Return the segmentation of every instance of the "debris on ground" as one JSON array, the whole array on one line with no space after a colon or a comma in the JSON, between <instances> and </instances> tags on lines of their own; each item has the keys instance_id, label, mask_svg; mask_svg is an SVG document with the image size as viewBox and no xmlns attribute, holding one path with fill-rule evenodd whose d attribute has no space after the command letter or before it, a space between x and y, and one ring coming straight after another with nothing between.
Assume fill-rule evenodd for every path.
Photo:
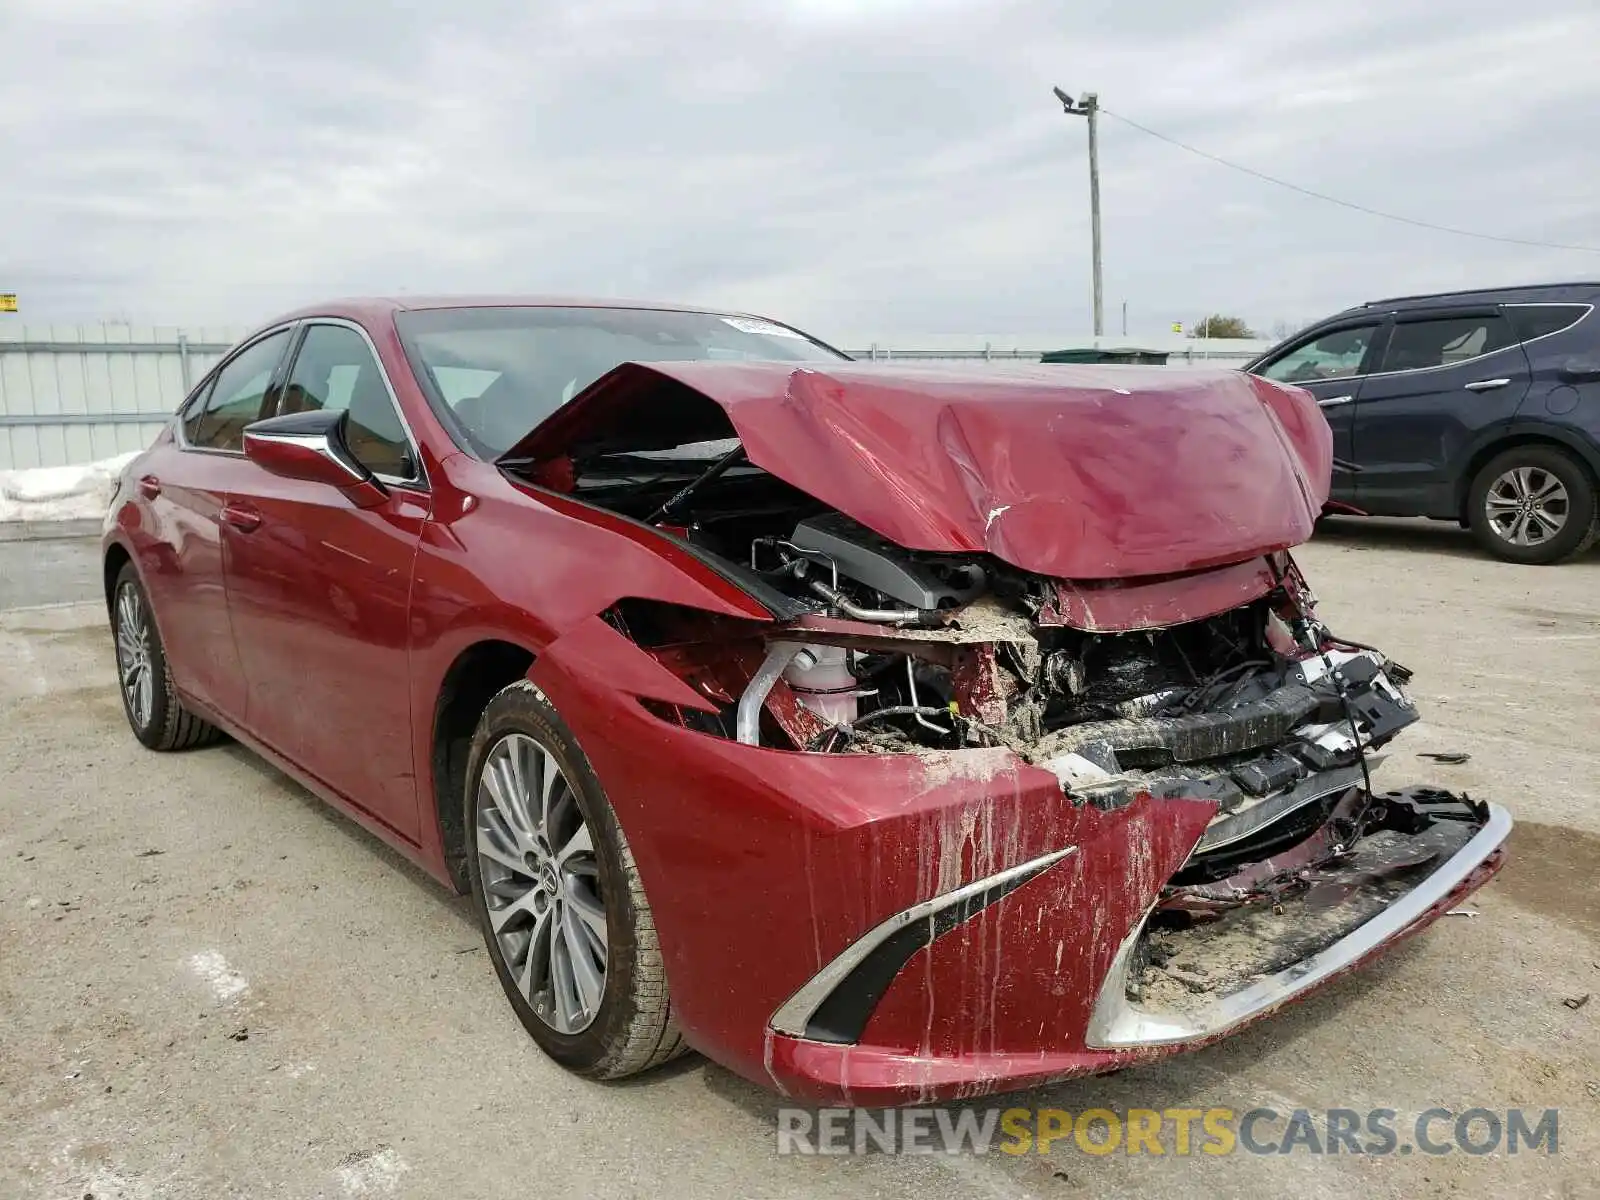
<instances>
[{"instance_id":1,"label":"debris on ground","mask_svg":"<svg viewBox=\"0 0 1600 1200\"><path fill-rule=\"evenodd\" d=\"M1586 993L1580 996L1563 998L1563 1004L1567 1007L1575 1011L1584 1007L1591 999L1593 993Z\"/></svg>"},{"instance_id":2,"label":"debris on ground","mask_svg":"<svg viewBox=\"0 0 1600 1200\"><path fill-rule=\"evenodd\" d=\"M1453 765L1463 764L1470 761L1471 755L1466 752L1419 752L1417 757L1426 758L1442 764Z\"/></svg>"}]
</instances>

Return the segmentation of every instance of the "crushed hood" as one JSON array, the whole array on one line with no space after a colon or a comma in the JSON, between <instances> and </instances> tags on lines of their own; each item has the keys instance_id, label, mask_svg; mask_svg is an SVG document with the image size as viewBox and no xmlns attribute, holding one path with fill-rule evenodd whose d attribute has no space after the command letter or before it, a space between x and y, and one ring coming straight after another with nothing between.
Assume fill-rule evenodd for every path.
<instances>
[{"instance_id":1,"label":"crushed hood","mask_svg":"<svg viewBox=\"0 0 1600 1200\"><path fill-rule=\"evenodd\" d=\"M923 551L988 553L1020 569L1061 578L1094 580L1192 571L1305 542L1328 494L1332 456L1330 429L1309 394L1237 372L1121 367L915 368L846 362L819 364L674 362L620 365L533 430L502 459L537 464L613 451L657 449L737 435L751 462L905 547Z\"/></svg>"}]
</instances>

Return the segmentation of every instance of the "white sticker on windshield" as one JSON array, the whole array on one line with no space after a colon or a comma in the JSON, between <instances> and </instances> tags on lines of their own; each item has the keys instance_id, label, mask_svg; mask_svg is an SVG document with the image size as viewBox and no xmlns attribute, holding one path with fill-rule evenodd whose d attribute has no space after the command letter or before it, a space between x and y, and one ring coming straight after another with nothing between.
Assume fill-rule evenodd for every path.
<instances>
[{"instance_id":1,"label":"white sticker on windshield","mask_svg":"<svg viewBox=\"0 0 1600 1200\"><path fill-rule=\"evenodd\" d=\"M803 340L803 335L793 330L774 323L754 318L736 317L722 317L723 322L740 331L745 333Z\"/></svg>"}]
</instances>

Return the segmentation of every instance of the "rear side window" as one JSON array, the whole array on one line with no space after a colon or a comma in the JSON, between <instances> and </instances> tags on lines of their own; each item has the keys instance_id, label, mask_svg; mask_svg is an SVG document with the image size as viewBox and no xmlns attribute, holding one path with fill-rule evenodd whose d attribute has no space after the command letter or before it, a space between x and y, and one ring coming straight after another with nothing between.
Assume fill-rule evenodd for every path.
<instances>
[{"instance_id":1,"label":"rear side window","mask_svg":"<svg viewBox=\"0 0 1600 1200\"><path fill-rule=\"evenodd\" d=\"M288 342L289 331L283 330L261 339L239 353L221 368L192 430L186 421L186 435L192 445L202 448L242 452L244 427L259 419L267 390Z\"/></svg>"},{"instance_id":2,"label":"rear side window","mask_svg":"<svg viewBox=\"0 0 1600 1200\"><path fill-rule=\"evenodd\" d=\"M1513 344L1517 339L1505 318L1496 314L1421 320L1397 323L1392 331L1381 369L1384 373L1443 367L1482 356Z\"/></svg>"},{"instance_id":3,"label":"rear side window","mask_svg":"<svg viewBox=\"0 0 1600 1200\"><path fill-rule=\"evenodd\" d=\"M1589 311L1588 305L1568 304L1522 305L1508 307L1506 311L1520 341L1526 341L1563 331L1580 321Z\"/></svg>"}]
</instances>

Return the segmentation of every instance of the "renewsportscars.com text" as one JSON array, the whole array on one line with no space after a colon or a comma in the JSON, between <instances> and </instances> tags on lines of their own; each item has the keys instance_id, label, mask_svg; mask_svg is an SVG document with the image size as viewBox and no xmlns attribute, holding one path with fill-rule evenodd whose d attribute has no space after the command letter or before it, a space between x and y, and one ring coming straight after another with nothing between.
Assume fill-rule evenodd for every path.
<instances>
[{"instance_id":1,"label":"renewsportscars.com text","mask_svg":"<svg viewBox=\"0 0 1600 1200\"><path fill-rule=\"evenodd\" d=\"M1559 1109L1431 1108L1410 1116L1388 1108L1281 1111L1265 1107L1247 1108L1086 1109L1076 1113L1058 1108L948 1108L785 1108L778 1110L777 1147L779 1154L1022 1154L1073 1151L1094 1155L1228 1155L1241 1152L1259 1155L1426 1155L1559 1152Z\"/></svg>"}]
</instances>

